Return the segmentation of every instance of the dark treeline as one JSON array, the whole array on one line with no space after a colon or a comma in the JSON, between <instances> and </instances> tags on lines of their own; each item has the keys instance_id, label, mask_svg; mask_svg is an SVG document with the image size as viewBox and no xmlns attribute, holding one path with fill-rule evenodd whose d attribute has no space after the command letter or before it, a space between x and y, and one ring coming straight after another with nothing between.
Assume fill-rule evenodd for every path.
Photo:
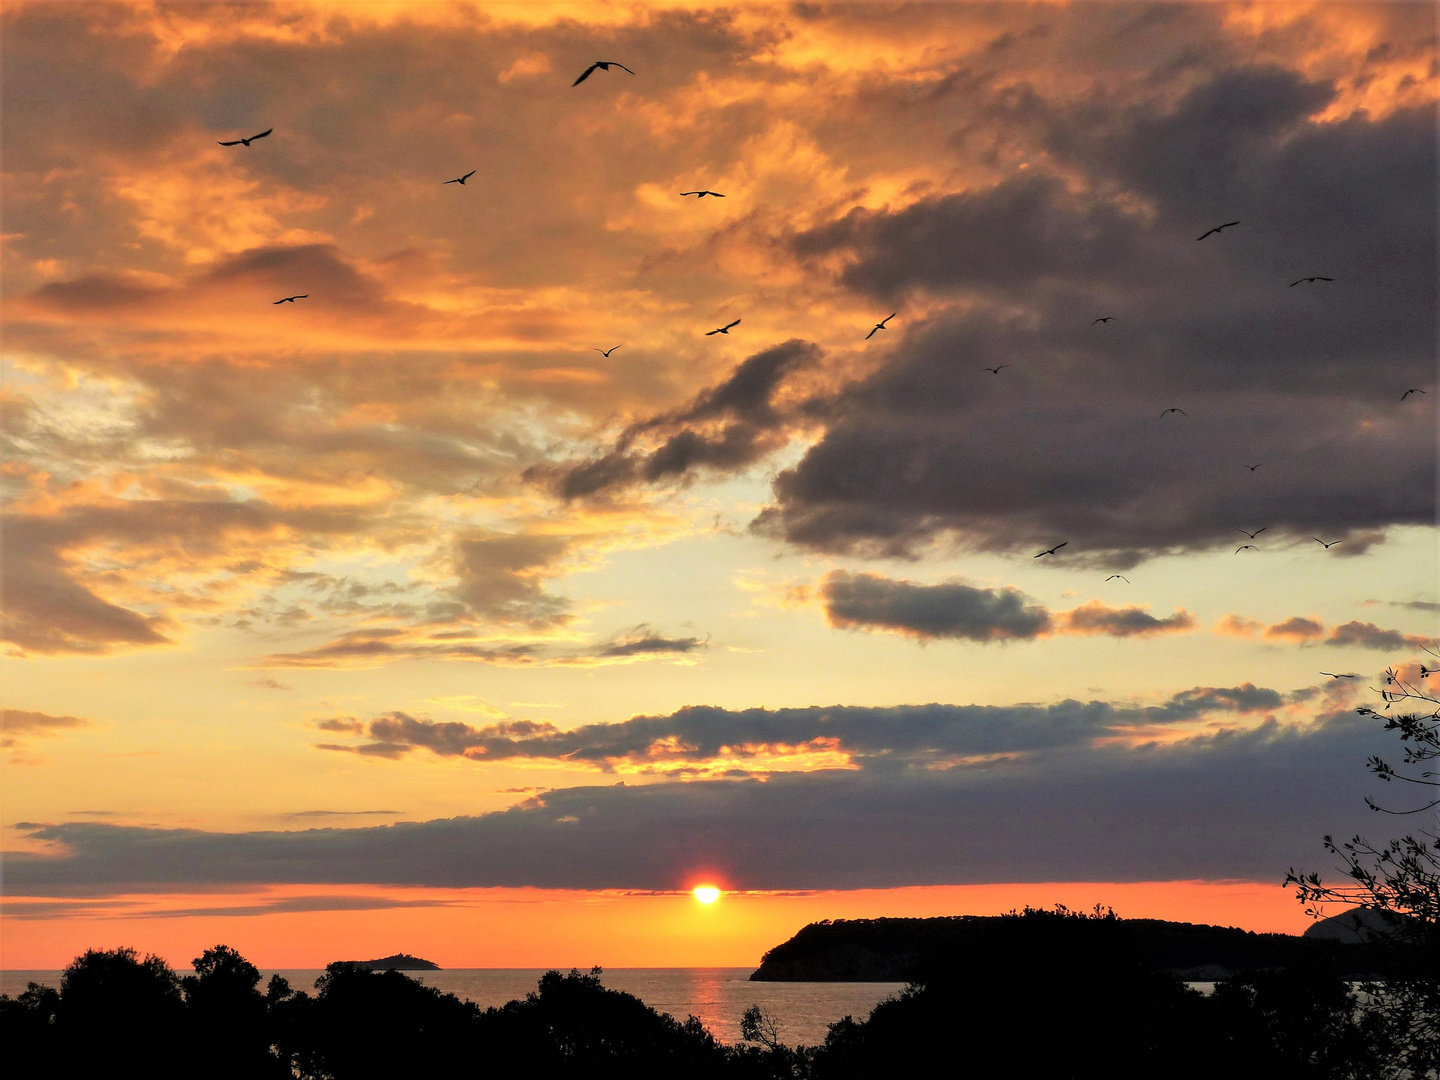
<instances>
[{"instance_id":1,"label":"dark treeline","mask_svg":"<svg viewBox=\"0 0 1440 1080\"><path fill-rule=\"evenodd\" d=\"M276 976L262 989L259 970L227 946L208 950L182 978L159 959L126 950L86 952L64 971L59 989L33 985L17 998L0 997L0 1039L10 1076L201 1075L218 1078L360 1080L409 1077L708 1077L825 1080L882 1076L1175 1078L1252 1077L1270 1080L1351 1080L1395 1075L1393 1035L1334 972L1293 967L1234 975L1205 996L1144 962L1116 917L1026 910L961 956L937 949L902 996L879 1004L868 1019L836 1022L821 1047L794 1048L764 1010L751 1009L741 1027L749 1042L727 1047L692 1017L681 1022L600 983L599 972L547 973L527 998L486 1010L394 971L372 972L334 963L307 993Z\"/></svg>"}]
</instances>

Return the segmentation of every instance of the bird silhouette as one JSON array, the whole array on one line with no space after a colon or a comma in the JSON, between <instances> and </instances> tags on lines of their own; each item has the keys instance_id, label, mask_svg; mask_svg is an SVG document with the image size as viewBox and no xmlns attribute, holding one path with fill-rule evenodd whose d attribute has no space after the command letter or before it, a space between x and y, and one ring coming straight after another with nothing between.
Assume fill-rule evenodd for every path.
<instances>
[{"instance_id":1,"label":"bird silhouette","mask_svg":"<svg viewBox=\"0 0 1440 1080\"><path fill-rule=\"evenodd\" d=\"M1060 548L1067 546L1068 542L1063 542L1050 549L1041 552L1034 556L1035 559L1043 556L1056 554Z\"/></svg>"},{"instance_id":2,"label":"bird silhouette","mask_svg":"<svg viewBox=\"0 0 1440 1080\"><path fill-rule=\"evenodd\" d=\"M1328 551L1330 548L1343 541L1340 540L1330 542L1326 542L1317 538L1319 537L1312 537L1315 541L1323 546Z\"/></svg>"},{"instance_id":3,"label":"bird silhouette","mask_svg":"<svg viewBox=\"0 0 1440 1080\"><path fill-rule=\"evenodd\" d=\"M1291 283L1289 287L1293 287L1303 283L1311 283L1320 281L1333 282L1334 278L1321 276L1311 276L1298 279Z\"/></svg>"},{"instance_id":4,"label":"bird silhouette","mask_svg":"<svg viewBox=\"0 0 1440 1080\"><path fill-rule=\"evenodd\" d=\"M1249 471L1253 472L1259 468L1264 463L1257 463L1253 465L1247 465L1246 467Z\"/></svg>"},{"instance_id":5,"label":"bird silhouette","mask_svg":"<svg viewBox=\"0 0 1440 1080\"><path fill-rule=\"evenodd\" d=\"M897 313L892 313L892 315L887 317L883 320L875 325L873 329L866 336L865 340L869 340L877 331L886 329L886 323L895 317Z\"/></svg>"},{"instance_id":6,"label":"bird silhouette","mask_svg":"<svg viewBox=\"0 0 1440 1080\"><path fill-rule=\"evenodd\" d=\"M225 146L243 145L247 147L255 140L266 137L273 132L273 127L253 136L230 141L222 141L217 144Z\"/></svg>"},{"instance_id":7,"label":"bird silhouette","mask_svg":"<svg viewBox=\"0 0 1440 1080\"><path fill-rule=\"evenodd\" d=\"M681 197L693 195L702 200L705 196L721 197L725 197L722 193L706 190L693 191L680 193Z\"/></svg>"},{"instance_id":8,"label":"bird silhouette","mask_svg":"<svg viewBox=\"0 0 1440 1080\"><path fill-rule=\"evenodd\" d=\"M612 352L623 346L618 345L608 350L603 350L592 346L593 351L601 352L604 357L608 358Z\"/></svg>"},{"instance_id":9,"label":"bird silhouette","mask_svg":"<svg viewBox=\"0 0 1440 1080\"><path fill-rule=\"evenodd\" d=\"M272 302L276 305L288 302L293 303L299 299L307 298L309 294L296 294L298 295L288 296L274 302Z\"/></svg>"},{"instance_id":10,"label":"bird silhouette","mask_svg":"<svg viewBox=\"0 0 1440 1080\"><path fill-rule=\"evenodd\" d=\"M1237 554L1241 551L1249 549L1252 550L1260 550L1254 545L1247 544L1240 547L1236 549L1235 553Z\"/></svg>"},{"instance_id":11,"label":"bird silhouette","mask_svg":"<svg viewBox=\"0 0 1440 1080\"><path fill-rule=\"evenodd\" d=\"M729 330L740 323L741 319L738 318L731 323L706 333L704 336L711 336L715 334L728 334Z\"/></svg>"},{"instance_id":12,"label":"bird silhouette","mask_svg":"<svg viewBox=\"0 0 1440 1080\"><path fill-rule=\"evenodd\" d=\"M577 86L588 78L592 73L598 69L607 72L613 66L617 67L633 75L636 73L624 65L614 61L597 61L583 71L577 79L572 83L572 87Z\"/></svg>"},{"instance_id":13,"label":"bird silhouette","mask_svg":"<svg viewBox=\"0 0 1440 1080\"><path fill-rule=\"evenodd\" d=\"M1237 530L1248 536L1252 540L1256 538L1262 532L1266 531L1267 527L1263 527L1253 532L1239 528Z\"/></svg>"},{"instance_id":14,"label":"bird silhouette","mask_svg":"<svg viewBox=\"0 0 1440 1080\"><path fill-rule=\"evenodd\" d=\"M1177 413L1188 417L1188 413L1182 409L1177 407L1173 407L1167 409L1160 414L1160 419L1171 413Z\"/></svg>"},{"instance_id":15,"label":"bird silhouette","mask_svg":"<svg viewBox=\"0 0 1440 1080\"><path fill-rule=\"evenodd\" d=\"M1321 671L1320 674L1337 679L1346 679L1359 678L1359 674L1347 673L1333 673Z\"/></svg>"},{"instance_id":16,"label":"bird silhouette","mask_svg":"<svg viewBox=\"0 0 1440 1080\"><path fill-rule=\"evenodd\" d=\"M1126 583L1130 583L1129 579L1123 575L1119 574L1113 574L1105 579L1107 581L1118 579L1125 581Z\"/></svg>"},{"instance_id":17,"label":"bird silhouette","mask_svg":"<svg viewBox=\"0 0 1440 1080\"><path fill-rule=\"evenodd\" d=\"M460 177L443 182L446 184L457 183L455 184L465 185L469 177L474 175L477 170L471 170L470 172Z\"/></svg>"},{"instance_id":18,"label":"bird silhouette","mask_svg":"<svg viewBox=\"0 0 1440 1080\"><path fill-rule=\"evenodd\" d=\"M994 367L986 367L985 370L997 375L1004 368L1010 365L1001 365Z\"/></svg>"},{"instance_id":19,"label":"bird silhouette","mask_svg":"<svg viewBox=\"0 0 1440 1080\"><path fill-rule=\"evenodd\" d=\"M1425 390L1418 388L1411 388L1404 393L1400 399L1402 402L1407 399L1410 394L1425 394Z\"/></svg>"},{"instance_id":20,"label":"bird silhouette","mask_svg":"<svg viewBox=\"0 0 1440 1080\"><path fill-rule=\"evenodd\" d=\"M1110 321L1115 321L1115 317L1101 317L1093 320L1092 325L1107 323Z\"/></svg>"},{"instance_id":21,"label":"bird silhouette","mask_svg":"<svg viewBox=\"0 0 1440 1080\"><path fill-rule=\"evenodd\" d=\"M1240 224L1238 220L1220 225L1209 230L1196 239L1198 241L1202 240L1213 234L1219 234L1223 229Z\"/></svg>"}]
</instances>

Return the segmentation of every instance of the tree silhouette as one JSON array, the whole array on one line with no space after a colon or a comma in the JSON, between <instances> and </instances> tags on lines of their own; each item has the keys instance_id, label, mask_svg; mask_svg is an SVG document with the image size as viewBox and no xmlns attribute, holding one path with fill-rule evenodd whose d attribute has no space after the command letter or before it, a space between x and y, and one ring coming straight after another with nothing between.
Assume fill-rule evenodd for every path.
<instances>
[{"instance_id":1,"label":"tree silhouette","mask_svg":"<svg viewBox=\"0 0 1440 1080\"><path fill-rule=\"evenodd\" d=\"M1373 1010L1384 1020L1395 1047L1395 1075L1422 1078L1440 1077L1440 826L1439 814L1410 834L1376 844L1359 835L1339 844L1329 834L1323 838L1324 849L1341 859L1345 884L1329 886L1317 872L1298 873L1292 868L1286 879L1311 916L1322 917L1326 903L1352 904L1381 914L1391 929L1380 935L1380 944L1389 946L1402 974L1364 986ZM1423 681L1437 670L1421 663L1414 679L1390 667L1378 692L1385 706L1381 711L1365 705L1357 713L1384 721L1383 730L1399 733L1403 764L1397 769L1377 755L1367 761L1368 769L1384 782L1419 790L1422 799L1407 806L1385 807L1366 797L1371 809L1386 816L1417 817L1440 809L1440 775L1427 765L1440 758L1440 696ZM1440 659L1437 648L1425 648L1428 656Z\"/></svg>"}]
</instances>

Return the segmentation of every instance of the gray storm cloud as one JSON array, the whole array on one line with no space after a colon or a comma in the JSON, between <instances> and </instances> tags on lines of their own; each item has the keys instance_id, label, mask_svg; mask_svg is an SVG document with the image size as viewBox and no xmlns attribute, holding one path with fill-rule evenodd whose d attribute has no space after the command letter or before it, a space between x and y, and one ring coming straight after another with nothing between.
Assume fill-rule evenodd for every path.
<instances>
[{"instance_id":1,"label":"gray storm cloud","mask_svg":"<svg viewBox=\"0 0 1440 1080\"><path fill-rule=\"evenodd\" d=\"M1365 757L1386 747L1375 722L1338 714L1303 728L1264 722L1254 729L1197 737L1167 746L1068 745L1015 760L946 769L890 769L774 775L766 780L725 780L570 788L545 792L508 810L477 816L364 828L230 834L80 823L23 826L32 839L55 845L59 855L7 855L7 891L20 896L135 882L138 889L261 882L666 889L685 886L688 873L702 869L722 876L731 888L850 888L989 881L1239 879L1280 881L1288 867L1322 860L1319 835L1364 829Z\"/></svg>"}]
</instances>

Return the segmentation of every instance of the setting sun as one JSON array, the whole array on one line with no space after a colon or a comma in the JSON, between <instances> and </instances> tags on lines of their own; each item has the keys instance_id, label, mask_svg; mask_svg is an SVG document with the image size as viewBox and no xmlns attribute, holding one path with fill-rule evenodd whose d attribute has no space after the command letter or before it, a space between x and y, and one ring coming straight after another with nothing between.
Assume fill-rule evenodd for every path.
<instances>
[{"instance_id":1,"label":"setting sun","mask_svg":"<svg viewBox=\"0 0 1440 1080\"><path fill-rule=\"evenodd\" d=\"M712 904L717 901L721 894L721 890L716 887L708 885L702 885L694 888L693 893L696 899L703 904Z\"/></svg>"}]
</instances>

